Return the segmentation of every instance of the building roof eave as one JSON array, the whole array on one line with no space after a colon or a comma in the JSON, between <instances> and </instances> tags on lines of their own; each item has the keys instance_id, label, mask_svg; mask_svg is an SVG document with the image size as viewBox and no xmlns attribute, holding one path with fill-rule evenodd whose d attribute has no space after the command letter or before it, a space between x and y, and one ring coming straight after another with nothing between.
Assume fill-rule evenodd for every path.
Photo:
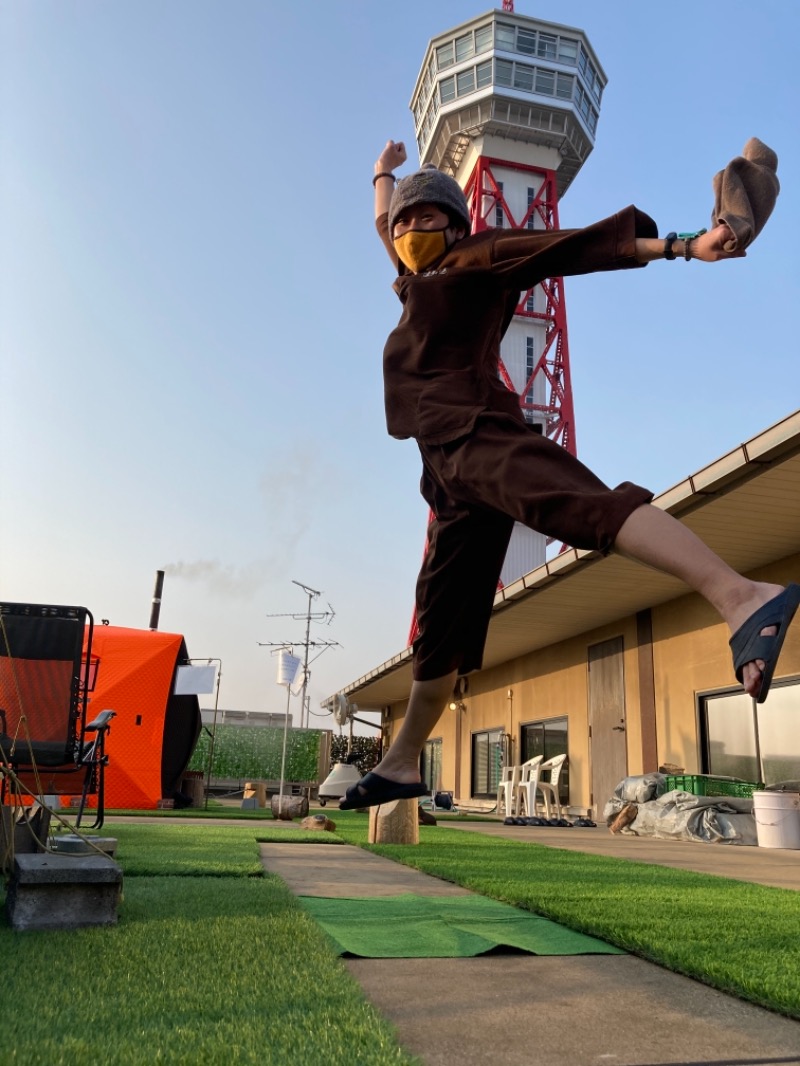
<instances>
[{"instance_id":1,"label":"building roof eave","mask_svg":"<svg viewBox=\"0 0 800 1066\"><path fill-rule=\"evenodd\" d=\"M800 411L795 412L654 498L654 504L677 517L737 571L748 572L800 551ZM496 594L484 658L486 669L683 596L688 591L681 581L613 553L604 559L598 552L569 549L502 589ZM407 648L342 689L347 696L376 708L408 699L411 683L411 648Z\"/></svg>"}]
</instances>

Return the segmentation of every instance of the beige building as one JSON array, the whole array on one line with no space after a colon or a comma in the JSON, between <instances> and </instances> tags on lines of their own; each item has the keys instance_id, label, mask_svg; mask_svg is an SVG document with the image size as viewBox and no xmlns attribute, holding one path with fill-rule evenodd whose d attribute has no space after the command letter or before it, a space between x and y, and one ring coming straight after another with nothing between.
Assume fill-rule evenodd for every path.
<instances>
[{"instance_id":1,"label":"beige building","mask_svg":"<svg viewBox=\"0 0 800 1066\"><path fill-rule=\"evenodd\" d=\"M768 782L800 778L800 619L789 632L768 701L760 706L745 695L733 676L727 630L710 607L676 580L619 556L569 549L497 593L482 670L463 678L426 746L422 770L432 788L452 791L462 807L493 807L502 763L519 763L536 754L569 756L560 792L571 813L599 814L619 780L672 763L690 773L712 773ZM800 410L657 497L654 503L677 517L741 573L778 582L800 581ZM403 719L411 686L411 654L408 648L342 689L362 709L381 709L385 743L390 743Z\"/></svg>"}]
</instances>

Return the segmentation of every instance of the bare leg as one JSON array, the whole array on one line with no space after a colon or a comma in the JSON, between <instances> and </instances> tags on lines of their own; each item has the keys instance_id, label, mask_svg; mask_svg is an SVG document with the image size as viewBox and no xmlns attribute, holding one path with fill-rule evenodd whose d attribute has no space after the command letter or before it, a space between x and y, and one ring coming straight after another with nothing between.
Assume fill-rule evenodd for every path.
<instances>
[{"instance_id":1,"label":"bare leg","mask_svg":"<svg viewBox=\"0 0 800 1066\"><path fill-rule=\"evenodd\" d=\"M614 547L616 551L679 578L701 595L716 609L733 633L756 610L781 592L783 586L752 581L741 576L722 560L685 526L666 512L651 505L644 505L633 512L620 529ZM751 696L757 693L764 664L761 660L745 665L742 684ZM775 626L762 631L767 634L776 632Z\"/></svg>"},{"instance_id":2,"label":"bare leg","mask_svg":"<svg viewBox=\"0 0 800 1066\"><path fill-rule=\"evenodd\" d=\"M651 505L644 505L631 514L619 531L614 546L616 551L683 580L689 587L703 596L718 612L733 632L756 610L781 592L783 586L751 581L741 576L724 562L693 533L669 514ZM420 781L419 758L425 742L436 724L453 689L457 674L453 672L438 679L413 683L407 712L398 735L375 772L392 780L411 783ZM758 661L745 665L742 681L746 690L753 697L759 689L763 662ZM775 627L768 627L764 633L775 632Z\"/></svg>"},{"instance_id":3,"label":"bare leg","mask_svg":"<svg viewBox=\"0 0 800 1066\"><path fill-rule=\"evenodd\" d=\"M413 682L407 711L400 729L383 760L375 769L377 773L392 780L407 783L418 782L420 778L419 758L424 745L445 707L447 700L451 697L457 674L453 672L437 679Z\"/></svg>"}]
</instances>

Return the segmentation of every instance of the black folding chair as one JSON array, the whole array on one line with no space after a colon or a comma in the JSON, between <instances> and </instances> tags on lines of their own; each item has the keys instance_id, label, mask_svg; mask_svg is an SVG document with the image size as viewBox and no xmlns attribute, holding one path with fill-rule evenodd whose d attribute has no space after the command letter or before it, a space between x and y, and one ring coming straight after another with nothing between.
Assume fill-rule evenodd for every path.
<instances>
[{"instance_id":1,"label":"black folding chair","mask_svg":"<svg viewBox=\"0 0 800 1066\"><path fill-rule=\"evenodd\" d=\"M91 613L82 607L1 602L0 607L0 803L18 803L26 793L40 799L49 794L81 794L76 825L80 827L88 795L97 795L96 819L91 828L101 828L104 818L104 771L108 760L104 746L115 712L106 710L87 723L87 708L96 665L91 656L93 621Z\"/></svg>"}]
</instances>

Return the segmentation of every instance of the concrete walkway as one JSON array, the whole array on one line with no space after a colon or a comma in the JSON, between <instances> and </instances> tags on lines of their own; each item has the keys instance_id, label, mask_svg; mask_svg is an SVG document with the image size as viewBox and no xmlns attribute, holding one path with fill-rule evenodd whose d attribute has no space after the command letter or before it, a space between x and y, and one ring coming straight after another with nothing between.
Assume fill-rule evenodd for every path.
<instances>
[{"instance_id":1,"label":"concrete walkway","mask_svg":"<svg viewBox=\"0 0 800 1066\"><path fill-rule=\"evenodd\" d=\"M769 1064L800 1064L800 1024L725 995L632 956L541 957L509 954L465 959L348 959L343 961L377 1009L395 1025L400 1043L428 1066L659 1066L765 1066ZM433 895L465 894L466 890L352 846L261 844L264 867L283 878L296 895L373 896L410 892ZM639 841L614 837L599 830L549 830L548 844L656 862L630 846ZM535 829L480 823L460 823L460 828L521 838ZM716 852L761 850L678 844L677 848L691 847ZM686 865L687 860L674 852L670 864ZM776 877L789 876L790 860ZM663 843L672 850L676 843L649 841L648 846Z\"/></svg>"}]
</instances>

